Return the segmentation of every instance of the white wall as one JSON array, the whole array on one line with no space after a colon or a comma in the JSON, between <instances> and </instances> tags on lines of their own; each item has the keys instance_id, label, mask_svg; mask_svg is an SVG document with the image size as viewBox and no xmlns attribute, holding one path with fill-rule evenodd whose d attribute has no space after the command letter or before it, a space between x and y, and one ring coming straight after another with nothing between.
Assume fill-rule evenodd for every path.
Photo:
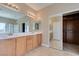
<instances>
[{"instance_id":1,"label":"white wall","mask_svg":"<svg viewBox=\"0 0 79 59\"><path fill-rule=\"evenodd\" d=\"M49 20L48 19L50 18L46 17L42 17L41 15L41 30L43 34L43 38L42 43L43 46L49 47L49 39L48 41L49 37Z\"/></svg>"}]
</instances>

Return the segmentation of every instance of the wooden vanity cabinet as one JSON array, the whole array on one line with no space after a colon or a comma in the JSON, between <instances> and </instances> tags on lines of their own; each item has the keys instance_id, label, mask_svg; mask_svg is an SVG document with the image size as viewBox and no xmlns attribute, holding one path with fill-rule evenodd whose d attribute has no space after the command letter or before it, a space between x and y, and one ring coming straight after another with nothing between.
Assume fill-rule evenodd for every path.
<instances>
[{"instance_id":1,"label":"wooden vanity cabinet","mask_svg":"<svg viewBox=\"0 0 79 59\"><path fill-rule=\"evenodd\" d=\"M28 53L31 49L32 51L33 46L31 45L33 44L32 41L32 36L26 36L26 49Z\"/></svg>"},{"instance_id":2,"label":"wooden vanity cabinet","mask_svg":"<svg viewBox=\"0 0 79 59\"><path fill-rule=\"evenodd\" d=\"M29 51L38 47L41 46L42 41L41 43L42 39L42 34L39 34L35 35L31 35L26 37L27 39L27 45L26 43L27 47L27 51Z\"/></svg>"},{"instance_id":3,"label":"wooden vanity cabinet","mask_svg":"<svg viewBox=\"0 0 79 59\"><path fill-rule=\"evenodd\" d=\"M8 39L0 40L0 56L15 56L15 39L13 37L12 39Z\"/></svg>"},{"instance_id":4,"label":"wooden vanity cabinet","mask_svg":"<svg viewBox=\"0 0 79 59\"><path fill-rule=\"evenodd\" d=\"M15 42L16 46L16 47L15 51L17 56L25 55L25 54L33 49L35 49L37 47L41 46L42 36L42 34L38 34L36 35L32 35L19 37L16 38L16 44Z\"/></svg>"},{"instance_id":5,"label":"wooden vanity cabinet","mask_svg":"<svg viewBox=\"0 0 79 59\"><path fill-rule=\"evenodd\" d=\"M42 34L37 34L35 35L31 35L18 37L9 39L0 40L0 56L16 56L14 55L19 56L20 56L24 55L31 50L36 48L37 47L41 46L42 38Z\"/></svg>"},{"instance_id":6,"label":"wooden vanity cabinet","mask_svg":"<svg viewBox=\"0 0 79 59\"><path fill-rule=\"evenodd\" d=\"M26 52L26 37L24 36L20 37L17 37L16 40L16 55L19 56L24 55Z\"/></svg>"},{"instance_id":7,"label":"wooden vanity cabinet","mask_svg":"<svg viewBox=\"0 0 79 59\"><path fill-rule=\"evenodd\" d=\"M36 36L37 38L38 46L41 46L42 42L42 34L37 34Z\"/></svg>"},{"instance_id":8,"label":"wooden vanity cabinet","mask_svg":"<svg viewBox=\"0 0 79 59\"><path fill-rule=\"evenodd\" d=\"M33 49L37 47L38 47L38 40L36 35L32 35L31 38L32 36L33 48Z\"/></svg>"}]
</instances>

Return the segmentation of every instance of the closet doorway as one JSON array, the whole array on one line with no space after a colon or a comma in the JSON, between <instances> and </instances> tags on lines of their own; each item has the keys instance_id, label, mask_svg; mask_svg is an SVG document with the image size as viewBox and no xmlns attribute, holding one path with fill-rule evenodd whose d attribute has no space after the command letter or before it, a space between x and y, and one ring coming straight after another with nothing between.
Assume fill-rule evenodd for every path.
<instances>
[{"instance_id":1,"label":"closet doorway","mask_svg":"<svg viewBox=\"0 0 79 59\"><path fill-rule=\"evenodd\" d=\"M63 19L63 44L64 50L70 52L74 53L79 54L79 12L77 11L75 12L64 14Z\"/></svg>"}]
</instances>

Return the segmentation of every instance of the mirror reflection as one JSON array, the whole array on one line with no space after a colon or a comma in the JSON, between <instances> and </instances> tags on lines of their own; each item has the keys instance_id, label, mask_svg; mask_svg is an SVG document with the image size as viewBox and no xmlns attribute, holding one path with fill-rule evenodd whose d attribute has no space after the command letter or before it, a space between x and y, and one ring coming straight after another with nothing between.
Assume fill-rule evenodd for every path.
<instances>
[{"instance_id":1,"label":"mirror reflection","mask_svg":"<svg viewBox=\"0 0 79 59\"><path fill-rule=\"evenodd\" d=\"M32 32L34 29L32 28L36 28L35 29L35 30L39 30L39 23L35 23L34 27L33 24L35 21L31 19L33 18L31 18L22 12L18 11L15 10L15 11L7 8L1 5L0 6L0 33L7 33L11 34L12 33L17 33L28 32Z\"/></svg>"}]
</instances>

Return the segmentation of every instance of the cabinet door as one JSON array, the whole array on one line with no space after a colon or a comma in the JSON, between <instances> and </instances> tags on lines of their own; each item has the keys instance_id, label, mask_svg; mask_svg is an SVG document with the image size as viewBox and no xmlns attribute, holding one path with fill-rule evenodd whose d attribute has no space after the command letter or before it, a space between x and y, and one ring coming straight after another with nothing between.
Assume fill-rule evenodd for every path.
<instances>
[{"instance_id":1,"label":"cabinet door","mask_svg":"<svg viewBox=\"0 0 79 59\"><path fill-rule=\"evenodd\" d=\"M14 56L15 54L15 39L8 39L4 40L0 40L0 57L1 55L4 56Z\"/></svg>"},{"instance_id":2,"label":"cabinet door","mask_svg":"<svg viewBox=\"0 0 79 59\"><path fill-rule=\"evenodd\" d=\"M26 42L27 47L27 51L28 53L31 49L32 51L33 46L32 48L32 39L34 39L30 36L26 36L26 38L27 42L26 40L27 44Z\"/></svg>"},{"instance_id":3,"label":"cabinet door","mask_svg":"<svg viewBox=\"0 0 79 59\"><path fill-rule=\"evenodd\" d=\"M37 35L33 35L32 38L33 44L33 48L39 47L38 46L38 42Z\"/></svg>"},{"instance_id":4,"label":"cabinet door","mask_svg":"<svg viewBox=\"0 0 79 59\"><path fill-rule=\"evenodd\" d=\"M26 37L20 37L16 38L16 55L21 56L19 55L24 55L26 52Z\"/></svg>"},{"instance_id":5,"label":"cabinet door","mask_svg":"<svg viewBox=\"0 0 79 59\"><path fill-rule=\"evenodd\" d=\"M42 34L37 34L37 36L38 46L41 46L42 42Z\"/></svg>"}]
</instances>

